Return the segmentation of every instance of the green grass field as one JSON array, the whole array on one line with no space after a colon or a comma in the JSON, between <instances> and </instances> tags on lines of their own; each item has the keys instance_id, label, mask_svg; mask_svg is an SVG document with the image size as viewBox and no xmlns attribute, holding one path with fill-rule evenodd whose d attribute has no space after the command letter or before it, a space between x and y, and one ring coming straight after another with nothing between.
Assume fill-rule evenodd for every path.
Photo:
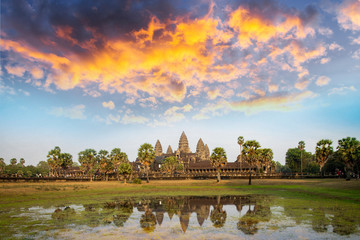
<instances>
[{"instance_id":1,"label":"green grass field","mask_svg":"<svg viewBox=\"0 0 360 240\"><path fill-rule=\"evenodd\" d=\"M360 181L346 181L342 179L288 180L283 179L275 180L259 179L253 181L253 185L249 186L247 180L222 180L220 184L213 180L193 180L171 181L152 181L149 183L136 184L116 182L51 182L29 183L0 183L0 208L33 206L35 204L44 205L60 203L65 204L69 202L74 203L105 201L115 197L128 196L170 196L193 195L235 195L258 194L264 194L290 198L293 197L307 200L312 199L322 200L323 199L335 199L339 201L350 202L360 204Z\"/></svg>"}]
</instances>

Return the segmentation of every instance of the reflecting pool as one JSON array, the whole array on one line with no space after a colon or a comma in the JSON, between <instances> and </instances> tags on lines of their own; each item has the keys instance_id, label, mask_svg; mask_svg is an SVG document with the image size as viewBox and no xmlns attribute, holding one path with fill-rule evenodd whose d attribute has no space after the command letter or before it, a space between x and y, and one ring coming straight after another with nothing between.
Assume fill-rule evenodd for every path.
<instances>
[{"instance_id":1,"label":"reflecting pool","mask_svg":"<svg viewBox=\"0 0 360 240\"><path fill-rule=\"evenodd\" d=\"M191 196L173 197L115 198L109 201L92 204L57 206L46 207L42 206L36 206L28 208L12 209L0 212L1 219L10 219L8 228L1 230L0 239L12 238L27 239L166 239L340 239L360 239L360 229L359 204L334 201L315 201L286 198L272 197L265 195L245 195L243 196Z\"/></svg>"}]
</instances>

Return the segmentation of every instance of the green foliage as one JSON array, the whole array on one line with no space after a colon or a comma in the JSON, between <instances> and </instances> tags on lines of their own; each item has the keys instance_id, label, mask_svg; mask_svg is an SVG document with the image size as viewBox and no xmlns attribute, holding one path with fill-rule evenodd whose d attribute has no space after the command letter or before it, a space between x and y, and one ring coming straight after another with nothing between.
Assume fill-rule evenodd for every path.
<instances>
[{"instance_id":1,"label":"green foliage","mask_svg":"<svg viewBox=\"0 0 360 240\"><path fill-rule=\"evenodd\" d=\"M277 173L282 173L287 174L292 172L292 171L288 166L284 165L283 166L280 162L276 162L275 164L275 168Z\"/></svg>"},{"instance_id":2,"label":"green foliage","mask_svg":"<svg viewBox=\"0 0 360 240\"><path fill-rule=\"evenodd\" d=\"M255 140L249 140L245 142L244 147L242 151L242 156L244 161L251 165L251 166L256 165L259 159L259 153L258 149L261 147L259 143Z\"/></svg>"},{"instance_id":3,"label":"green foliage","mask_svg":"<svg viewBox=\"0 0 360 240\"><path fill-rule=\"evenodd\" d=\"M337 147L339 155L344 162L347 168L347 169L352 170L359 171L360 163L360 142L355 138L346 137L338 141L338 147Z\"/></svg>"},{"instance_id":4,"label":"green foliage","mask_svg":"<svg viewBox=\"0 0 360 240\"><path fill-rule=\"evenodd\" d=\"M132 181L134 184L141 184L142 183L141 179L137 178Z\"/></svg>"},{"instance_id":5,"label":"green foliage","mask_svg":"<svg viewBox=\"0 0 360 240\"><path fill-rule=\"evenodd\" d=\"M118 166L118 170L119 174L123 175L126 182L126 179L128 179L128 177L132 174L133 170L132 165L129 163L121 163L119 167Z\"/></svg>"},{"instance_id":6,"label":"green foliage","mask_svg":"<svg viewBox=\"0 0 360 240\"><path fill-rule=\"evenodd\" d=\"M0 158L0 174L4 172L5 170L6 165L4 159L2 158Z\"/></svg>"},{"instance_id":7,"label":"green foliage","mask_svg":"<svg viewBox=\"0 0 360 240\"><path fill-rule=\"evenodd\" d=\"M17 159L16 158L12 158L10 161L10 164L14 166L15 165L17 164Z\"/></svg>"},{"instance_id":8,"label":"green foliage","mask_svg":"<svg viewBox=\"0 0 360 240\"><path fill-rule=\"evenodd\" d=\"M332 141L328 139L323 139L318 142L316 147L315 156L316 162L320 165L320 169L322 169L328 159L328 158L333 152Z\"/></svg>"},{"instance_id":9,"label":"green foliage","mask_svg":"<svg viewBox=\"0 0 360 240\"><path fill-rule=\"evenodd\" d=\"M50 168L51 173L57 175L59 175L59 172L61 169L64 170L68 169L73 163L72 159L72 155L68 153L61 153L61 151L60 147L56 146L56 147L48 152L47 159L48 164Z\"/></svg>"},{"instance_id":10,"label":"green foliage","mask_svg":"<svg viewBox=\"0 0 360 240\"><path fill-rule=\"evenodd\" d=\"M171 156L166 158L165 157L164 163L162 165L160 170L163 172L167 172L171 174L174 174L175 171L181 169L181 165L183 169L183 166L175 156Z\"/></svg>"},{"instance_id":11,"label":"green foliage","mask_svg":"<svg viewBox=\"0 0 360 240\"><path fill-rule=\"evenodd\" d=\"M213 149L213 153L211 155L211 165L219 170L219 169L227 163L227 158L226 153L224 149L220 147L216 147L218 148Z\"/></svg>"},{"instance_id":12,"label":"green foliage","mask_svg":"<svg viewBox=\"0 0 360 240\"><path fill-rule=\"evenodd\" d=\"M143 146L142 144L138 150L138 158L141 164L147 166L147 167L151 165L155 158L155 152L152 145L148 143L144 143Z\"/></svg>"},{"instance_id":13,"label":"green foliage","mask_svg":"<svg viewBox=\"0 0 360 240\"><path fill-rule=\"evenodd\" d=\"M79 161L81 165L82 168L87 171L88 175L89 175L91 180L92 180L92 176L96 173L99 167L98 163L97 152L93 149L87 149L85 150L80 152L79 155Z\"/></svg>"}]
</instances>

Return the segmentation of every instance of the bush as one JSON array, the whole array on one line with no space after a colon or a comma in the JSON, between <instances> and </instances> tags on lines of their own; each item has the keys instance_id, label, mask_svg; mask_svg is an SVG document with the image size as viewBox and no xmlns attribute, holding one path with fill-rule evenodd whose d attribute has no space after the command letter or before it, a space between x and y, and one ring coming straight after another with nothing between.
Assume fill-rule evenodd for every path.
<instances>
[{"instance_id":1,"label":"bush","mask_svg":"<svg viewBox=\"0 0 360 240\"><path fill-rule=\"evenodd\" d=\"M141 184L142 183L141 179L137 178L133 180L133 183L136 184Z\"/></svg>"}]
</instances>

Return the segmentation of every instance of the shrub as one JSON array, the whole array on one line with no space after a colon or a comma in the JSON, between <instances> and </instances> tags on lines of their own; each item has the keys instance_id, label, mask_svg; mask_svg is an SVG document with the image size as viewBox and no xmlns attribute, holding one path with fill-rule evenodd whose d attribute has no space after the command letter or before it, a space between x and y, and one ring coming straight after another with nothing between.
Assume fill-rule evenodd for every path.
<instances>
[{"instance_id":1,"label":"shrub","mask_svg":"<svg viewBox=\"0 0 360 240\"><path fill-rule=\"evenodd\" d=\"M133 183L136 184L141 184L142 183L141 179L137 178L133 180Z\"/></svg>"}]
</instances>

